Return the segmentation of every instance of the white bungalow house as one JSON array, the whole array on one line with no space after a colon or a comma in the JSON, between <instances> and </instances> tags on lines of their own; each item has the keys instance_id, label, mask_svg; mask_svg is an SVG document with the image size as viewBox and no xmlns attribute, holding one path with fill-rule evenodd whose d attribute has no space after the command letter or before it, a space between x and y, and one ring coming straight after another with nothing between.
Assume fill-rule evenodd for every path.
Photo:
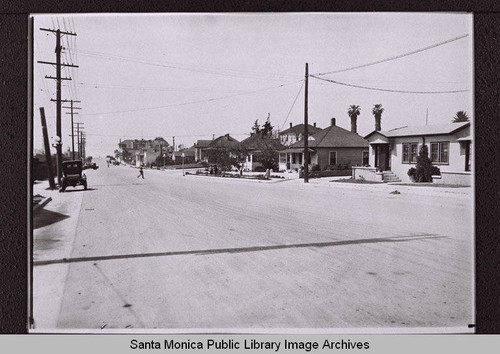
<instances>
[{"instance_id":1,"label":"white bungalow house","mask_svg":"<svg viewBox=\"0 0 500 354\"><path fill-rule=\"evenodd\" d=\"M432 164L440 168L441 177L432 179L434 183L458 184L463 185L471 185L472 143L470 122L463 122L448 124L398 128L386 131L374 131L364 137L369 143L369 167L353 167L353 178L377 181L389 181L400 180L406 182L411 182L407 174L408 170L416 165L416 159L422 144L426 144Z\"/></svg>"}]
</instances>

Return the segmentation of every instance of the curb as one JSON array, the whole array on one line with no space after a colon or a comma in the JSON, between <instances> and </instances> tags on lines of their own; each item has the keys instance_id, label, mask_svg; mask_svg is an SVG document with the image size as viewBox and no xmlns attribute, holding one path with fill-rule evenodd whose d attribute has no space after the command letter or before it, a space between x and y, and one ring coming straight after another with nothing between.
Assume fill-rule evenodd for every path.
<instances>
[{"instance_id":1,"label":"curb","mask_svg":"<svg viewBox=\"0 0 500 354\"><path fill-rule=\"evenodd\" d=\"M228 177L226 178L210 176L190 174L185 176L189 176L198 177L207 178L205 179L211 178L219 182L227 182L231 183L229 181L253 183L259 183L270 184L282 182L286 181L286 179L266 180L253 179L237 178L232 178Z\"/></svg>"},{"instance_id":2,"label":"curb","mask_svg":"<svg viewBox=\"0 0 500 354\"><path fill-rule=\"evenodd\" d=\"M34 206L33 207L33 212L35 212L42 208L49 203L52 199L53 198L49 197L47 198L46 198L42 201Z\"/></svg>"}]
</instances>

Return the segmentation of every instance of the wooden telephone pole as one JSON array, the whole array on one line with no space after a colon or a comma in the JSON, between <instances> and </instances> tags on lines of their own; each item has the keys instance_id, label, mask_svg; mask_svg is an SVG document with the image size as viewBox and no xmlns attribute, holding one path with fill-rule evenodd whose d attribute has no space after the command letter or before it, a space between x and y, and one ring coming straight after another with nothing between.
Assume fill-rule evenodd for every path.
<instances>
[{"instance_id":1,"label":"wooden telephone pole","mask_svg":"<svg viewBox=\"0 0 500 354\"><path fill-rule=\"evenodd\" d=\"M309 183L308 173L309 175L309 160L308 137L308 75L308 62L305 65L305 92L304 115L304 183Z\"/></svg>"},{"instance_id":2,"label":"wooden telephone pole","mask_svg":"<svg viewBox=\"0 0 500 354\"><path fill-rule=\"evenodd\" d=\"M67 32L59 30L60 29L55 30L43 28L40 28L40 30L55 33L56 37L56 45L55 49L56 57L56 63L42 61L38 61L38 63L52 65L56 66L56 77L47 76L44 78L52 79L56 79L56 100L50 99L56 102L56 134L61 141L56 145L58 161L57 166L57 170L58 184L61 185L62 169L62 144L61 121L61 82L64 80L71 80L71 78L61 78L61 67L64 66L70 67L74 67L78 68L78 66L73 64L61 63L61 53L62 49L61 42L61 35L71 35L76 36L76 33Z\"/></svg>"},{"instance_id":3,"label":"wooden telephone pole","mask_svg":"<svg viewBox=\"0 0 500 354\"><path fill-rule=\"evenodd\" d=\"M74 139L74 130L73 115L79 113L76 113L72 112L76 109L81 109L81 108L73 106L73 103L80 103L81 101L68 100L71 104L70 107L61 107L63 108L67 108L71 109L71 113L65 113L67 114L71 114L71 127L72 147L72 159L75 160L75 156ZM62 102L68 102L66 100Z\"/></svg>"}]
</instances>

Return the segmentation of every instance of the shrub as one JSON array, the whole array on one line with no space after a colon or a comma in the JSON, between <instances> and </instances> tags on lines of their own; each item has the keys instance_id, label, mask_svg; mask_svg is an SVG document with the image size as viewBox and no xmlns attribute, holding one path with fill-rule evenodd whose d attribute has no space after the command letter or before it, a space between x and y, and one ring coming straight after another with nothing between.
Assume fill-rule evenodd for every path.
<instances>
[{"instance_id":1,"label":"shrub","mask_svg":"<svg viewBox=\"0 0 500 354\"><path fill-rule=\"evenodd\" d=\"M321 169L320 165L316 164L315 164L313 165L312 166L311 171L321 171Z\"/></svg>"},{"instance_id":2,"label":"shrub","mask_svg":"<svg viewBox=\"0 0 500 354\"><path fill-rule=\"evenodd\" d=\"M439 167L435 166L431 166L431 175L439 175L439 176L441 175Z\"/></svg>"},{"instance_id":3,"label":"shrub","mask_svg":"<svg viewBox=\"0 0 500 354\"><path fill-rule=\"evenodd\" d=\"M432 164L428 156L428 149L426 145L422 145L419 152L419 156L417 156L416 170L415 175L415 182L432 182L432 173L431 175Z\"/></svg>"},{"instance_id":4,"label":"shrub","mask_svg":"<svg viewBox=\"0 0 500 354\"><path fill-rule=\"evenodd\" d=\"M257 172L266 172L266 168L262 166L258 166L256 167L255 167L254 171Z\"/></svg>"},{"instance_id":5,"label":"shrub","mask_svg":"<svg viewBox=\"0 0 500 354\"><path fill-rule=\"evenodd\" d=\"M411 167L408 171L407 173L409 177L415 177L416 171L417 170L413 167Z\"/></svg>"}]
</instances>

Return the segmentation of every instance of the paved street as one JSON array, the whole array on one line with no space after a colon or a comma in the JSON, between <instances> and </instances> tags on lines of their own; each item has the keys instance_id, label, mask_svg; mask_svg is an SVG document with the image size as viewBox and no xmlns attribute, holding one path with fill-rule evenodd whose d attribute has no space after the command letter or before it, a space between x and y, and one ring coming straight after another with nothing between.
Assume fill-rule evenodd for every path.
<instances>
[{"instance_id":1,"label":"paved street","mask_svg":"<svg viewBox=\"0 0 500 354\"><path fill-rule=\"evenodd\" d=\"M437 188L424 192L389 186L361 186L293 181L265 182L228 180L197 176L183 176L181 171L145 170L145 179L137 178L138 169L122 166L109 166L101 159L99 170L86 170L90 190L69 187L67 193L57 193L49 204L34 216L34 314L36 330L53 329L175 328L196 329L333 328L368 328L459 327L465 331L473 320L473 253L471 192L444 193ZM389 194L397 188L402 194Z\"/></svg>"}]
</instances>

